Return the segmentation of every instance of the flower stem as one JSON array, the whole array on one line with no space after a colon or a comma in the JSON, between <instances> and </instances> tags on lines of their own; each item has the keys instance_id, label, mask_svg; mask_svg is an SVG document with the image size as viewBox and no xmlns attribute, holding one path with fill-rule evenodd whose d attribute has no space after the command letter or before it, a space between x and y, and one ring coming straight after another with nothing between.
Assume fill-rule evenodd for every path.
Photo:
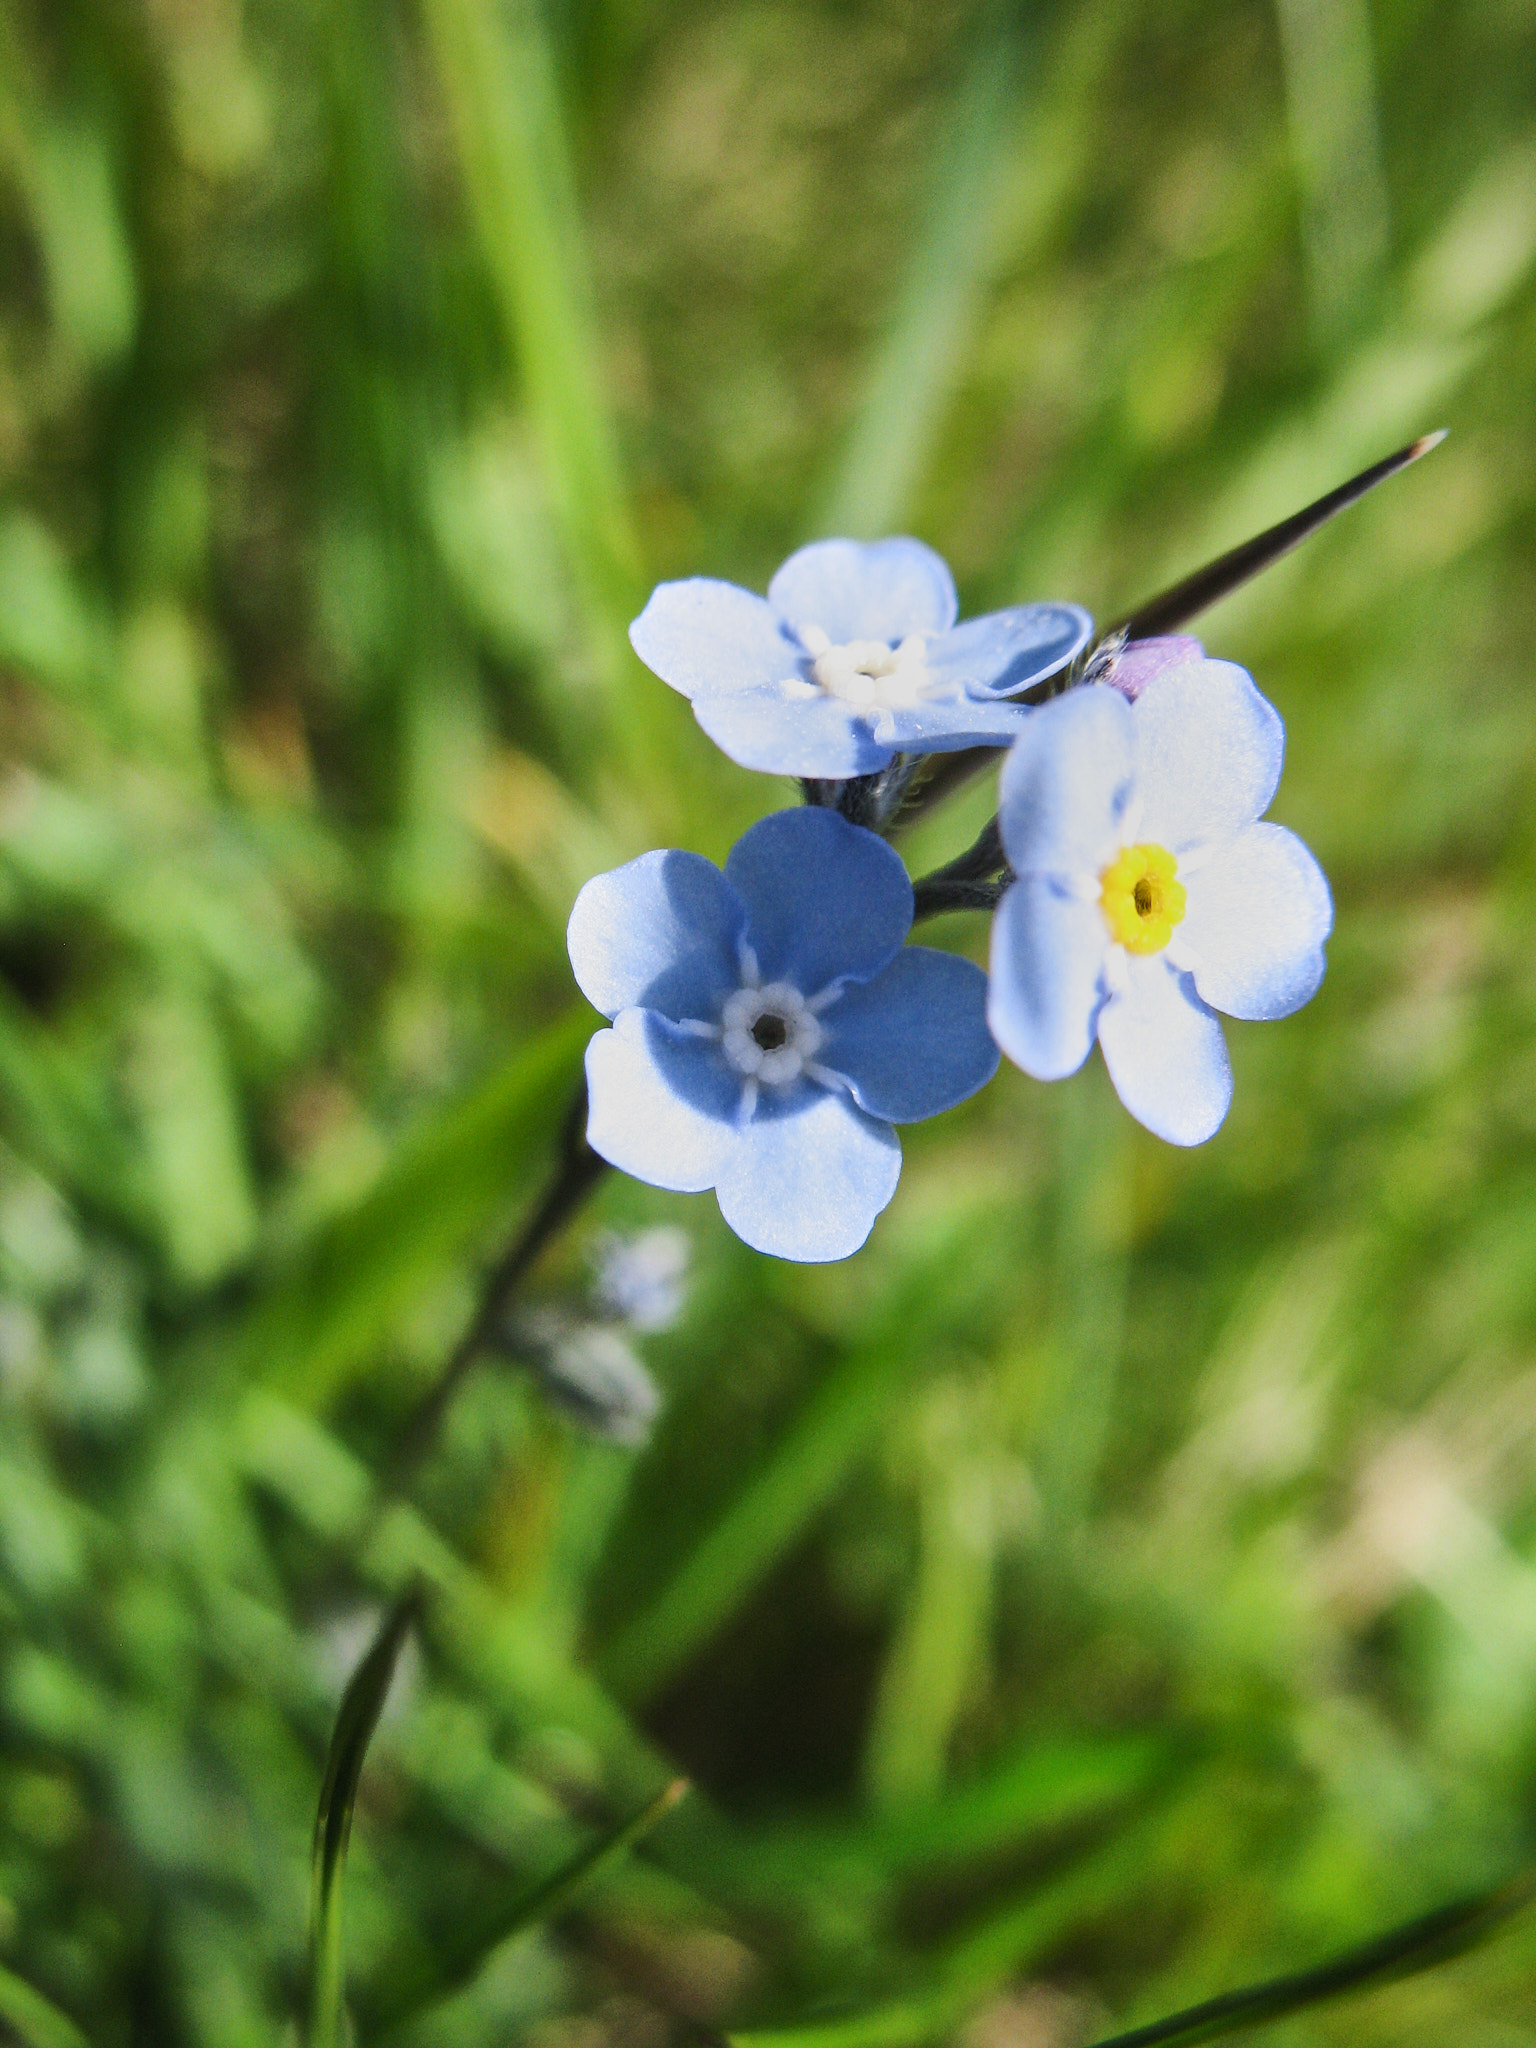
<instances>
[{"instance_id":1,"label":"flower stem","mask_svg":"<svg viewBox=\"0 0 1536 2048\"><path fill-rule=\"evenodd\" d=\"M559 1160L553 1180L528 1221L486 1277L476 1313L446 1361L436 1381L405 1426L390 1472L392 1487L399 1489L429 1451L450 1403L470 1368L495 1336L517 1287L551 1238L576 1211L601 1178L609 1164L586 1143L587 1092L584 1080L573 1100L562 1129Z\"/></svg>"},{"instance_id":2,"label":"flower stem","mask_svg":"<svg viewBox=\"0 0 1536 2048\"><path fill-rule=\"evenodd\" d=\"M971 847L954 859L914 884L914 923L943 912L966 909L993 909L1013 879L1002 845L998 818L993 816Z\"/></svg>"}]
</instances>

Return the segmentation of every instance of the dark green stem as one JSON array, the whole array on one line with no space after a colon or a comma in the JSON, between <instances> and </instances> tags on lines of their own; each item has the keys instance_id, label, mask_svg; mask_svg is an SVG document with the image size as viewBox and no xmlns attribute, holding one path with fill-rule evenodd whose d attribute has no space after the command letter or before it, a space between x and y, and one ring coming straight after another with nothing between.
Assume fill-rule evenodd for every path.
<instances>
[{"instance_id":1,"label":"dark green stem","mask_svg":"<svg viewBox=\"0 0 1536 2048\"><path fill-rule=\"evenodd\" d=\"M568 1112L562 1132L560 1156L554 1179L530 1219L485 1279L477 1312L451 1353L434 1384L404 1428L390 1474L391 1486L398 1490L429 1450L449 1404L471 1367L497 1336L514 1292L551 1238L578 1208L608 1169L608 1163L586 1143L587 1090L584 1081Z\"/></svg>"},{"instance_id":2,"label":"dark green stem","mask_svg":"<svg viewBox=\"0 0 1536 2048\"><path fill-rule=\"evenodd\" d=\"M950 910L993 909L1013 879L1002 845L998 819L994 815L968 850L914 884L914 923Z\"/></svg>"}]
</instances>

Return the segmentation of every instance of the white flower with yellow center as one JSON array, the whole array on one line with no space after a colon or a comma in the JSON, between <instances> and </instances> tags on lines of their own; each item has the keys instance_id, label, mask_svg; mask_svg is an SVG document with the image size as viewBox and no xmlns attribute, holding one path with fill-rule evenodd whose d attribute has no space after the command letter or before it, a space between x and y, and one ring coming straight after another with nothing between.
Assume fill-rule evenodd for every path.
<instances>
[{"instance_id":1,"label":"white flower with yellow center","mask_svg":"<svg viewBox=\"0 0 1536 2048\"><path fill-rule=\"evenodd\" d=\"M1058 1079L1082 1065L1096 1036L1125 1107L1152 1131L1175 1144L1198 1144L1215 1133L1231 1100L1232 1072L1216 1010L1245 1020L1281 1018L1307 1002L1321 981L1332 910L1326 879L1304 844L1284 827L1260 821L1278 786L1284 745L1281 720L1242 669L1195 652L1150 680L1132 703L1112 687L1079 687L1036 712L1007 758L1001 780L999 825L1015 880L1000 903L992 934L989 1024L1005 1054L1038 1079Z\"/></svg>"}]
</instances>

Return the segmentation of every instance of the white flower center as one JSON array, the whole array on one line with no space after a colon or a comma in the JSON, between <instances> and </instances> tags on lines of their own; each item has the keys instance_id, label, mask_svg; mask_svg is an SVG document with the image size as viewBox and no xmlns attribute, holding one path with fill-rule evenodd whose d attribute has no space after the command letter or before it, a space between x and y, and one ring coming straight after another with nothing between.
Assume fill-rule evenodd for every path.
<instances>
[{"instance_id":1,"label":"white flower center","mask_svg":"<svg viewBox=\"0 0 1536 2048\"><path fill-rule=\"evenodd\" d=\"M798 628L800 640L812 659L812 681L790 678L783 686L787 695L809 698L821 693L860 708L913 709L941 692L944 686L933 677L926 664L926 634L910 634L897 647L875 640L856 640L834 646L826 632L813 624Z\"/></svg>"},{"instance_id":2,"label":"white flower center","mask_svg":"<svg viewBox=\"0 0 1536 2048\"><path fill-rule=\"evenodd\" d=\"M824 1037L823 1028L798 989L778 981L759 987L741 987L726 999L721 1014L723 1052L734 1069L744 1077L759 1083L782 1086L798 1079L813 1061Z\"/></svg>"}]
</instances>

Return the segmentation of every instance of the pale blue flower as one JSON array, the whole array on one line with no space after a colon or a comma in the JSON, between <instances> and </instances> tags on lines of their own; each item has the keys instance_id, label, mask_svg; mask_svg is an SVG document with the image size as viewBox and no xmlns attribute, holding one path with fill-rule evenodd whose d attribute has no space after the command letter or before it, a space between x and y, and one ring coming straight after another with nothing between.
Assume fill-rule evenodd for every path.
<instances>
[{"instance_id":1,"label":"pale blue flower","mask_svg":"<svg viewBox=\"0 0 1536 2048\"><path fill-rule=\"evenodd\" d=\"M822 807L773 813L740 838L722 871L693 852L656 851L586 883L571 915L567 942L577 983L612 1023L588 1047L589 1143L609 1162L653 1185L688 1193L714 1188L727 1224L756 1249L804 1262L842 1258L857 1249L895 1190L902 1155L892 1124L925 1118L961 1101L990 1079L999 1059L985 1023L986 979L974 964L945 952L903 945L913 917L913 890L899 856L883 840Z\"/></svg>"},{"instance_id":2,"label":"pale blue flower","mask_svg":"<svg viewBox=\"0 0 1536 2048\"><path fill-rule=\"evenodd\" d=\"M991 613L956 627L957 598L949 570L935 551L909 538L868 543L831 539L802 548L782 564L765 599L727 582L698 578L659 585L629 633L636 652L652 671L692 701L698 723L734 761L752 769L818 779L844 779L884 769L897 752L934 752L1010 743L1029 716L1027 707L1002 701L1064 668L1089 640L1092 620L1075 604L1039 603Z\"/></svg>"},{"instance_id":3,"label":"pale blue flower","mask_svg":"<svg viewBox=\"0 0 1536 2048\"><path fill-rule=\"evenodd\" d=\"M1003 767L1000 810L1001 837L1016 879L1001 901L993 928L989 1022L1005 1053L1027 1072L1046 1081L1072 1073L1085 1059L1096 1034L1121 1102L1148 1128L1176 1145L1201 1143L1219 1127L1231 1099L1231 1070L1216 1010L1243 1019L1282 1018L1309 1000L1321 981L1332 910L1326 879L1297 836L1261 818L1277 788L1283 753L1282 721L1240 667L1206 658L1194 642L1193 653L1171 663L1147 657L1153 671L1131 702L1114 688L1087 685L1036 711Z\"/></svg>"}]
</instances>

